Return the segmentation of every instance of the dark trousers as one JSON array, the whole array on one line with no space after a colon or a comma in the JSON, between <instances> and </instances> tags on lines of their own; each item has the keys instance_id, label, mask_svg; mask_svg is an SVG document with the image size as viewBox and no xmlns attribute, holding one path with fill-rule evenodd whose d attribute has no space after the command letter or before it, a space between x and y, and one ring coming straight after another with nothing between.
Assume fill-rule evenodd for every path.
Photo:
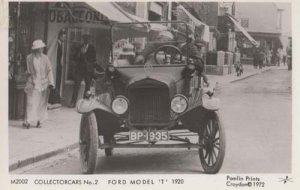
<instances>
[{"instance_id":1,"label":"dark trousers","mask_svg":"<svg viewBox=\"0 0 300 190\"><path fill-rule=\"evenodd\" d=\"M61 83L62 73L62 66L61 64L57 64L56 75L56 83L55 87L57 92L60 94Z\"/></svg>"},{"instance_id":2,"label":"dark trousers","mask_svg":"<svg viewBox=\"0 0 300 190\"><path fill-rule=\"evenodd\" d=\"M56 80L55 89L51 90L50 93L48 101L51 104L56 104L61 103L60 91L62 76L62 67L60 63L57 63L56 76Z\"/></svg>"},{"instance_id":3,"label":"dark trousers","mask_svg":"<svg viewBox=\"0 0 300 190\"><path fill-rule=\"evenodd\" d=\"M92 79L92 72L83 71L78 70L76 73L75 79L75 83L73 89L73 93L72 97L71 104L75 104L77 100L78 96L78 93L81 81L84 80L85 82L85 86L84 97L86 93L90 88L91 83Z\"/></svg>"}]
</instances>

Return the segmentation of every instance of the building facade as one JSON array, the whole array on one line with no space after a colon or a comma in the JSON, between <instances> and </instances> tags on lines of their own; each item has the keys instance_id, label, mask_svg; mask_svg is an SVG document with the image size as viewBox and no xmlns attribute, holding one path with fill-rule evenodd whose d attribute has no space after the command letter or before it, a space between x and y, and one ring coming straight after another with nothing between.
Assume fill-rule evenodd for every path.
<instances>
[{"instance_id":1,"label":"building facade","mask_svg":"<svg viewBox=\"0 0 300 190\"><path fill-rule=\"evenodd\" d=\"M236 17L244 28L249 32L258 43L259 47L264 51L271 50L275 53L282 45L280 40L282 27L282 13L283 9L278 8L276 4L271 2L253 3L248 2L246 3L241 2L236 4ZM239 31L237 31L237 38L238 46L240 49L243 57L252 57L252 52L253 46L243 37Z\"/></svg>"},{"instance_id":2,"label":"building facade","mask_svg":"<svg viewBox=\"0 0 300 190\"><path fill-rule=\"evenodd\" d=\"M97 64L104 67L108 64L110 53L110 24L117 21L119 19L126 22L131 20L115 7L108 3L104 4L100 8L112 9L114 12L108 16L101 13L94 4L90 4L79 2L59 3L61 2L9 2L9 70L10 74L9 87L10 98L9 101L10 119L17 119L24 118L26 105L24 90L26 79L26 56L31 53L32 42L37 39L43 40L47 46L44 53L47 54L52 64L54 78L61 77L61 87L60 92L65 101L63 102L65 105L69 104L73 91L76 59L74 61L74 55L75 49L81 45L82 41L82 34L90 34L91 38L90 41L96 47ZM56 58L58 34L62 30L66 32L66 39L63 45L63 59L62 76L56 76ZM117 13L122 16L120 19L113 16ZM83 93L84 82L81 88L80 94Z\"/></svg>"},{"instance_id":3,"label":"building facade","mask_svg":"<svg viewBox=\"0 0 300 190\"><path fill-rule=\"evenodd\" d=\"M116 2L118 3L106 2L99 3L93 2L31 2L9 2L9 57L11 78L10 83L10 115L12 119L24 117L24 110L26 106L25 95L23 90L26 80L26 57L31 51L32 42L37 39L43 40L47 45L45 51L53 65L54 77L62 77L60 90L61 96L65 99L64 103L69 105L73 91L76 59L74 61L74 54L75 50L82 42L81 35L87 33L91 34L91 42L95 46L97 54L97 63L105 68L109 61L111 43L109 27L111 23L118 22L134 22L136 18L148 21L155 21L178 20L176 7L182 5L187 10L189 19L194 23L200 23L200 33L204 33L204 26L209 25L209 38L205 52L211 51L215 52L219 49L220 39L226 42L224 51L232 51L231 45L234 40L232 33L226 29L221 35L219 26L220 18L226 13L233 14L234 4L230 3L206 2ZM66 32L67 39L63 44L63 61L62 76L56 76L56 58L58 33L62 30ZM82 90L84 84L82 82Z\"/></svg>"}]
</instances>

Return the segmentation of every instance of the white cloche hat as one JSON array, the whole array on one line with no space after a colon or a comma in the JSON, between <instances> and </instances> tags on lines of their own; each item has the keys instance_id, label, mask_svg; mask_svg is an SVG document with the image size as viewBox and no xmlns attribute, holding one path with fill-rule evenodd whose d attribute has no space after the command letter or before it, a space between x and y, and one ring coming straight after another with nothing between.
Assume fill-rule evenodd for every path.
<instances>
[{"instance_id":1,"label":"white cloche hat","mask_svg":"<svg viewBox=\"0 0 300 190\"><path fill-rule=\"evenodd\" d=\"M32 49L32 50L37 49L38 49L46 47L45 43L41 40L36 40L33 42Z\"/></svg>"}]
</instances>

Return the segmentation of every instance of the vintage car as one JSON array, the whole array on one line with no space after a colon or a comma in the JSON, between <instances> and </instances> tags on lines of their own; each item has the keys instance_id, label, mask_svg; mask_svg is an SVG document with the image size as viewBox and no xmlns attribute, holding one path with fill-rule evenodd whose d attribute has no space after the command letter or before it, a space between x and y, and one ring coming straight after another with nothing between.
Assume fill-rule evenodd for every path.
<instances>
[{"instance_id":1,"label":"vintage car","mask_svg":"<svg viewBox=\"0 0 300 190\"><path fill-rule=\"evenodd\" d=\"M90 91L87 97L78 101L77 110L82 116L80 127L80 156L83 173L90 174L96 171L98 149L104 150L106 156L113 156L113 148L177 148L198 149L201 164L205 173L213 174L218 172L221 168L225 152L225 141L224 130L217 112L219 108L219 99L214 97L213 90L205 86L195 69L194 63L187 53L191 42L189 38L190 29L188 25L183 22L149 22L145 23L123 23L111 25L111 37L112 43L110 63L101 79L95 81L95 89ZM107 86L99 91L96 86Z\"/></svg>"}]
</instances>

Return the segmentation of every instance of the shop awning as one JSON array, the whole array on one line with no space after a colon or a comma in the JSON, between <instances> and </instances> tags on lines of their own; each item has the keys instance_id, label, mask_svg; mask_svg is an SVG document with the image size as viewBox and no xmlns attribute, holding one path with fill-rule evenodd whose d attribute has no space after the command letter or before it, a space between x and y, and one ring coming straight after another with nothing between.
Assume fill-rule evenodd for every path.
<instances>
[{"instance_id":1,"label":"shop awning","mask_svg":"<svg viewBox=\"0 0 300 190\"><path fill-rule=\"evenodd\" d=\"M190 13L181 5L180 4L177 8L178 11L182 11L192 23L196 26L204 26L204 31L202 35L202 40L206 41L204 42L209 42L209 26L202 22L196 18ZM179 18L179 19L183 19L185 21L187 20L183 18Z\"/></svg>"},{"instance_id":2,"label":"shop awning","mask_svg":"<svg viewBox=\"0 0 300 190\"><path fill-rule=\"evenodd\" d=\"M135 22L149 22L148 20L135 15L129 13L124 10L117 4L113 2L87 2L87 4L102 14L106 16L110 20L123 23L126 22L130 23ZM154 30L166 30L167 27L160 24L151 23L151 29Z\"/></svg>"},{"instance_id":3,"label":"shop awning","mask_svg":"<svg viewBox=\"0 0 300 190\"><path fill-rule=\"evenodd\" d=\"M238 20L235 19L232 15L228 14L227 15L234 24L239 30L240 31L244 34L251 43L255 46L259 45L258 44L254 38L253 40L253 37L242 27L238 21Z\"/></svg>"},{"instance_id":4,"label":"shop awning","mask_svg":"<svg viewBox=\"0 0 300 190\"><path fill-rule=\"evenodd\" d=\"M117 5L112 2L98 2L94 1L96 2L86 2L88 5L97 11L104 15L110 20L118 22L132 22L132 18L131 20L122 10L121 11Z\"/></svg>"},{"instance_id":5,"label":"shop awning","mask_svg":"<svg viewBox=\"0 0 300 190\"><path fill-rule=\"evenodd\" d=\"M161 24L156 23L152 23L150 24L151 30L160 31L167 30L167 26L165 26ZM149 22L149 20L145 19L135 15L128 13L126 14L135 22Z\"/></svg>"}]
</instances>

